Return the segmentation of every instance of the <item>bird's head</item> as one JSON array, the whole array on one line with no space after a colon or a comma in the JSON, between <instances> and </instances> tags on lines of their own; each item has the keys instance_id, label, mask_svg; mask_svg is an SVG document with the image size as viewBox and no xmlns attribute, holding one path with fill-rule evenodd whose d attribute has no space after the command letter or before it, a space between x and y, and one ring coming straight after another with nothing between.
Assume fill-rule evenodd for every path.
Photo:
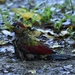
<instances>
[{"instance_id":1,"label":"bird's head","mask_svg":"<svg viewBox=\"0 0 75 75\"><path fill-rule=\"evenodd\" d=\"M22 33L24 31L28 31L29 30L30 31L34 31L35 29L31 27L27 27L22 23L20 22L16 22L12 24L13 28L13 31L18 34Z\"/></svg>"},{"instance_id":2,"label":"bird's head","mask_svg":"<svg viewBox=\"0 0 75 75\"><path fill-rule=\"evenodd\" d=\"M26 27L20 22L14 22L12 25L15 27L13 28L19 28L17 29L21 28L25 29Z\"/></svg>"},{"instance_id":3,"label":"bird's head","mask_svg":"<svg viewBox=\"0 0 75 75\"><path fill-rule=\"evenodd\" d=\"M20 22L16 22L12 24L13 28L12 29L15 33L19 35L23 33L22 32L26 30L28 28L26 27Z\"/></svg>"}]
</instances>

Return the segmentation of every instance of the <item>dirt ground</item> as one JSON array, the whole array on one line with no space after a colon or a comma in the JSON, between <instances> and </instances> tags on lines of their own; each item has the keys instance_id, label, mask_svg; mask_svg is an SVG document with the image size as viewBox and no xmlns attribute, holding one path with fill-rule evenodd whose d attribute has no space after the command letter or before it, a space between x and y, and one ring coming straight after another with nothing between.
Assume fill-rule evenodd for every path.
<instances>
[{"instance_id":1,"label":"dirt ground","mask_svg":"<svg viewBox=\"0 0 75 75\"><path fill-rule=\"evenodd\" d=\"M21 61L20 59L16 58L15 54L11 53L0 53L0 75L75 75L75 60L69 59L71 60L40 60L34 61L36 60L32 61ZM69 48L67 52L72 50L70 49Z\"/></svg>"},{"instance_id":2,"label":"dirt ground","mask_svg":"<svg viewBox=\"0 0 75 75\"><path fill-rule=\"evenodd\" d=\"M5 53L0 52L0 75L75 75L75 60L72 59L68 60L62 60L64 61L60 60L62 61L56 60L44 60L30 61L21 61L20 59L16 58L15 54L7 52ZM23 3L23 1L28 1L26 0L18 0L19 1L19 5L17 2L17 0L11 0L12 1L14 2L14 6L13 6L12 5L12 2L10 5L6 4L8 5L8 8L11 4L12 8L13 7L20 7ZM68 55L69 52L69 55L74 48L68 47L67 49L64 49ZM5 5L1 5L1 9L3 7L5 7ZM7 0L9 1L6 3L10 3L10 0Z\"/></svg>"}]
</instances>

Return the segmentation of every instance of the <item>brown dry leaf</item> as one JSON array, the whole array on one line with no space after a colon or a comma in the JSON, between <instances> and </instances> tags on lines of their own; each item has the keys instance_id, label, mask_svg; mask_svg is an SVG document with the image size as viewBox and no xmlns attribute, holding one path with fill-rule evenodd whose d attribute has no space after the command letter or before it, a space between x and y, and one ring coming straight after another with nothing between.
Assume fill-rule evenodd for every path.
<instances>
[{"instance_id":1,"label":"brown dry leaf","mask_svg":"<svg viewBox=\"0 0 75 75\"><path fill-rule=\"evenodd\" d=\"M75 25L72 25L68 27L70 30L75 30Z\"/></svg>"}]
</instances>

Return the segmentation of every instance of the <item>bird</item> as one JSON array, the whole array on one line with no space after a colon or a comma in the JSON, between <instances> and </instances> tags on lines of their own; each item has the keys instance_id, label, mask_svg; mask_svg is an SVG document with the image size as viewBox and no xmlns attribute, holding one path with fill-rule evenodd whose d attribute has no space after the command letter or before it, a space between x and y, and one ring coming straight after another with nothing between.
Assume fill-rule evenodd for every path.
<instances>
[{"instance_id":1,"label":"bird","mask_svg":"<svg viewBox=\"0 0 75 75\"><path fill-rule=\"evenodd\" d=\"M68 55L60 54L62 55L55 54L57 53L50 48L38 40L38 38L31 34L30 35L31 29L30 27L26 27L20 22L16 22L14 23L11 25L15 27L11 27L14 29L11 29L15 32L16 38L13 42L15 49L15 53L19 59L20 58L22 60L26 60L24 59L29 60L34 60L43 59L45 60L50 59L48 60L52 59L56 59L58 60L62 59L60 60L72 58Z\"/></svg>"}]
</instances>

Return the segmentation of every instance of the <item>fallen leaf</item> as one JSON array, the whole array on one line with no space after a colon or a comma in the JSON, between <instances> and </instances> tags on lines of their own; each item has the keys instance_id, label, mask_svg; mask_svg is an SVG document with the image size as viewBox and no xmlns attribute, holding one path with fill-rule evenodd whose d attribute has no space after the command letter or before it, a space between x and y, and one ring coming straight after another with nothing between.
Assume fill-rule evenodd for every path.
<instances>
[{"instance_id":1,"label":"fallen leaf","mask_svg":"<svg viewBox=\"0 0 75 75\"><path fill-rule=\"evenodd\" d=\"M0 40L0 45L2 45L6 44L4 40Z\"/></svg>"},{"instance_id":2,"label":"fallen leaf","mask_svg":"<svg viewBox=\"0 0 75 75\"><path fill-rule=\"evenodd\" d=\"M31 18L31 19L35 16L36 16L36 20L40 20L41 18L41 16L35 13L31 12L26 12L21 14L22 18L27 20Z\"/></svg>"},{"instance_id":3,"label":"fallen leaf","mask_svg":"<svg viewBox=\"0 0 75 75\"><path fill-rule=\"evenodd\" d=\"M0 0L0 4L4 4L6 1L7 0Z\"/></svg>"},{"instance_id":4,"label":"fallen leaf","mask_svg":"<svg viewBox=\"0 0 75 75\"><path fill-rule=\"evenodd\" d=\"M75 49L71 51L73 52L71 53L75 54Z\"/></svg>"},{"instance_id":5,"label":"fallen leaf","mask_svg":"<svg viewBox=\"0 0 75 75\"><path fill-rule=\"evenodd\" d=\"M54 43L54 45L49 48L58 48L62 46L58 45L58 43Z\"/></svg>"},{"instance_id":6,"label":"fallen leaf","mask_svg":"<svg viewBox=\"0 0 75 75\"><path fill-rule=\"evenodd\" d=\"M36 74L36 70L29 70L28 72L33 73L31 74Z\"/></svg>"},{"instance_id":7,"label":"fallen leaf","mask_svg":"<svg viewBox=\"0 0 75 75\"><path fill-rule=\"evenodd\" d=\"M0 48L0 52L5 52L3 53L8 52L14 53L15 51L14 52L14 47L11 45L6 45L8 46L3 46Z\"/></svg>"},{"instance_id":8,"label":"fallen leaf","mask_svg":"<svg viewBox=\"0 0 75 75\"><path fill-rule=\"evenodd\" d=\"M2 30L2 33L7 36L12 34L11 33L11 32L7 30Z\"/></svg>"},{"instance_id":9,"label":"fallen leaf","mask_svg":"<svg viewBox=\"0 0 75 75\"><path fill-rule=\"evenodd\" d=\"M10 11L12 11L19 14L26 12L27 11L23 8L14 8Z\"/></svg>"},{"instance_id":10,"label":"fallen leaf","mask_svg":"<svg viewBox=\"0 0 75 75\"><path fill-rule=\"evenodd\" d=\"M44 36L48 39L52 39L51 38L53 39L55 37L47 34L42 35Z\"/></svg>"},{"instance_id":11,"label":"fallen leaf","mask_svg":"<svg viewBox=\"0 0 75 75\"><path fill-rule=\"evenodd\" d=\"M34 17L35 16L36 16L36 20L40 20L41 18L42 17L38 14L33 12L30 12L23 8L13 8L12 11L21 15L23 19L27 20Z\"/></svg>"},{"instance_id":12,"label":"fallen leaf","mask_svg":"<svg viewBox=\"0 0 75 75\"><path fill-rule=\"evenodd\" d=\"M62 36L69 35L69 32L66 30L62 31L61 31L60 35Z\"/></svg>"}]
</instances>

